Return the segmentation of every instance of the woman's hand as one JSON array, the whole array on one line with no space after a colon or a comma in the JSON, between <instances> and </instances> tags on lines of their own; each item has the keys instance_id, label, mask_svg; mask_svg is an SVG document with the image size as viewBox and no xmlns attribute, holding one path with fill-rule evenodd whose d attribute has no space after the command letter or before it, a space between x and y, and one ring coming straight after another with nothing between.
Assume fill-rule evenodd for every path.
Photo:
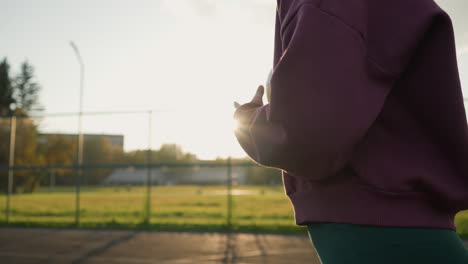
<instances>
[{"instance_id":1,"label":"woman's hand","mask_svg":"<svg viewBox=\"0 0 468 264\"><path fill-rule=\"evenodd\" d=\"M263 101L264 89L263 85L260 85L257 90L256 93L250 103L260 105L258 106L263 106ZM237 109L240 105L238 102L234 101L234 107Z\"/></svg>"}]
</instances>

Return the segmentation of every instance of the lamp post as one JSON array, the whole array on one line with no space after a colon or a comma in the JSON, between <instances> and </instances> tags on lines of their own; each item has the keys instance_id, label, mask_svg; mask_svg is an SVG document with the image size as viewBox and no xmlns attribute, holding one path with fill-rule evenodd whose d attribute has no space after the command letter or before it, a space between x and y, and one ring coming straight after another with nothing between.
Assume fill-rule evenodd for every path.
<instances>
[{"instance_id":1,"label":"lamp post","mask_svg":"<svg viewBox=\"0 0 468 264\"><path fill-rule=\"evenodd\" d=\"M82 175L83 155L83 144L82 121L83 99L84 77L84 64L78 48L71 40L70 44L77 58L78 62L80 66L80 75L79 108L78 133L78 149L77 147L78 170L76 182L76 203L75 220L75 224L79 226L80 210L80 191Z\"/></svg>"}]
</instances>

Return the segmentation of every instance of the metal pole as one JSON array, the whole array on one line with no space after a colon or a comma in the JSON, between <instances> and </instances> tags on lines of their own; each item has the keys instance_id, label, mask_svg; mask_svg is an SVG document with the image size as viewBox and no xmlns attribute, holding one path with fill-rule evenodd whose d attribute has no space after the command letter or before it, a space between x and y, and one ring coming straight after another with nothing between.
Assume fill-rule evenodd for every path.
<instances>
[{"instance_id":1,"label":"metal pole","mask_svg":"<svg viewBox=\"0 0 468 264\"><path fill-rule=\"evenodd\" d=\"M84 78L84 64L77 46L72 42L69 43L74 51L80 65L80 91L79 106L78 135L78 146L77 150L78 166L78 170L76 182L76 197L75 224L79 226L80 214L80 196L81 180L83 172L82 170L83 160L83 135L82 130L83 100Z\"/></svg>"},{"instance_id":2,"label":"metal pole","mask_svg":"<svg viewBox=\"0 0 468 264\"><path fill-rule=\"evenodd\" d=\"M10 197L12 193L13 189L13 183L14 177L13 179L14 173L13 175L14 157L15 146L16 124L16 116L11 116L10 123L10 138L9 153L9 157L8 178L8 187L6 203L6 220L7 224L9 222L10 212Z\"/></svg>"},{"instance_id":3,"label":"metal pole","mask_svg":"<svg viewBox=\"0 0 468 264\"><path fill-rule=\"evenodd\" d=\"M228 158L227 167L227 177L228 175L227 185L227 227L230 232L232 228L232 167L232 163L230 155Z\"/></svg>"},{"instance_id":4,"label":"metal pole","mask_svg":"<svg viewBox=\"0 0 468 264\"><path fill-rule=\"evenodd\" d=\"M148 113L148 141L147 162L147 168L146 191L145 212L145 217L144 222L148 225L150 221L151 207L151 183L152 185L151 178L151 170L152 156L151 149L152 123L152 112L151 109Z\"/></svg>"}]
</instances>

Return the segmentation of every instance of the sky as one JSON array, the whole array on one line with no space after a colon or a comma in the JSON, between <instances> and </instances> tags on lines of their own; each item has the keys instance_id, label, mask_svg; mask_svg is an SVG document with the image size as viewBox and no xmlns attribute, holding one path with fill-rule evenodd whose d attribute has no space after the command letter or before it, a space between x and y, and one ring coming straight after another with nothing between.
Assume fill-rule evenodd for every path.
<instances>
[{"instance_id":1,"label":"sky","mask_svg":"<svg viewBox=\"0 0 468 264\"><path fill-rule=\"evenodd\" d=\"M272 65L275 9L276 1L272 0L43 0L0 0L0 31L2 38L0 45L0 57L6 56L11 64L13 73L18 72L21 61L28 60L36 69L37 80L42 86L39 101L45 108L45 113L70 113L79 111L79 65L70 45L71 40L78 46L85 65L85 77L83 103L83 112L154 110L151 120L152 133L148 133L149 116L146 112L142 113L84 116L83 129L85 133L121 134L125 136L125 150L148 148L149 143L155 150L163 143L176 143L203 159L232 156L237 157L246 156L234 137L233 102L246 103L252 98L259 84L263 84ZM437 0L438 4L447 11L452 18L456 35L459 68L464 94L468 95L468 19L465 15L468 11L468 0ZM47 117L38 120L42 132L76 133L78 126L77 116Z\"/></svg>"}]
</instances>

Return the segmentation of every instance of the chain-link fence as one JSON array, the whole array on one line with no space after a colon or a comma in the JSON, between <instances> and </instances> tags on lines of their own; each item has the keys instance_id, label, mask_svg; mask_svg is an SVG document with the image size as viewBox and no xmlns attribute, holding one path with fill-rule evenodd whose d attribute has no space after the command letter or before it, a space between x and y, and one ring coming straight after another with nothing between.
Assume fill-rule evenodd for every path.
<instances>
[{"instance_id":1,"label":"chain-link fence","mask_svg":"<svg viewBox=\"0 0 468 264\"><path fill-rule=\"evenodd\" d=\"M215 138L219 131L208 131L206 124L197 126L199 121L184 112L179 118L168 115L156 119L157 111L133 111L129 112L82 113L84 128L81 139L77 124L80 114L55 114L25 117L0 117L0 225L17 226L132 228L167 230L257 231L280 232L305 232L295 225L292 205L285 194L282 184L281 171L256 165L249 159L230 159L201 160L189 153L185 153L174 144L163 145L158 149L151 147L158 137L160 142L184 142L184 136L190 133L197 135L212 133L209 144L214 144L221 150L230 143ZM458 228L466 230L467 210L458 214L455 221ZM124 142L137 147L133 150L124 150ZM177 133L173 132L174 123L178 125Z\"/></svg>"},{"instance_id":2,"label":"chain-link fence","mask_svg":"<svg viewBox=\"0 0 468 264\"><path fill-rule=\"evenodd\" d=\"M282 232L300 229L294 225L293 211L289 201L284 193L280 171L259 166L247 159L233 159L199 160L193 154L181 152L176 145L168 145L157 150L152 148L155 134L165 139L164 128L171 124L157 125L153 127L155 111L135 111L82 114L83 124L101 129L103 133L92 132L76 133L78 114L62 114L27 117L1 117L0 170L0 209L3 213L2 225L31 226L65 226L160 229L165 230L265 230ZM123 151L124 140L140 147L133 151ZM181 131L189 132L193 125L189 123ZM169 136L168 141L178 140ZM102 129L104 123L107 129ZM136 128L138 132L130 131Z\"/></svg>"}]
</instances>

